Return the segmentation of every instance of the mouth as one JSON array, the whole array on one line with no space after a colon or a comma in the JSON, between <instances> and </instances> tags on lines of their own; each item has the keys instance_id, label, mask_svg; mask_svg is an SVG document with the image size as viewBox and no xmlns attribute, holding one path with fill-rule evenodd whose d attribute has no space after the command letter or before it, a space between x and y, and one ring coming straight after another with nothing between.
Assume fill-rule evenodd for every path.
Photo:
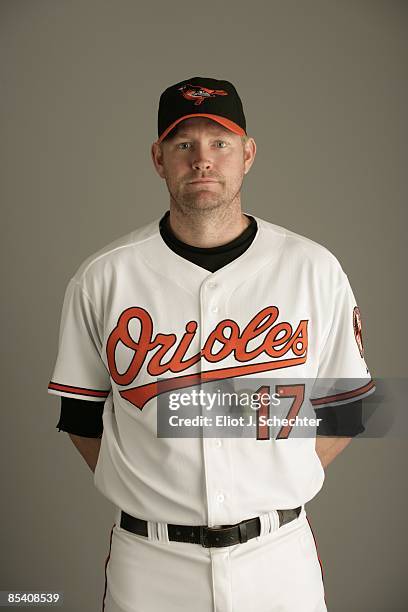
<instances>
[{"instance_id":1,"label":"mouth","mask_svg":"<svg viewBox=\"0 0 408 612\"><path fill-rule=\"evenodd\" d=\"M208 179L200 179L191 182L188 184L194 184L211 183L216 183L219 181Z\"/></svg>"}]
</instances>

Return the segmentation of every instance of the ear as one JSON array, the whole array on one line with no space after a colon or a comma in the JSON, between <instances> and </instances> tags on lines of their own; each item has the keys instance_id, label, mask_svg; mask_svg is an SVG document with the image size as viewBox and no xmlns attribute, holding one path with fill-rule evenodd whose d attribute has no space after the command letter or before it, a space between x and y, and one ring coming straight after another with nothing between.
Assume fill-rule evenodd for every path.
<instances>
[{"instance_id":1,"label":"ear","mask_svg":"<svg viewBox=\"0 0 408 612\"><path fill-rule=\"evenodd\" d=\"M252 137L247 140L244 146L244 174L248 173L254 161L257 149L255 141Z\"/></svg>"},{"instance_id":2,"label":"ear","mask_svg":"<svg viewBox=\"0 0 408 612\"><path fill-rule=\"evenodd\" d=\"M154 166L156 171L161 178L165 178L165 172L163 162L163 150L161 145L158 141L152 142L151 151L151 155Z\"/></svg>"}]
</instances>

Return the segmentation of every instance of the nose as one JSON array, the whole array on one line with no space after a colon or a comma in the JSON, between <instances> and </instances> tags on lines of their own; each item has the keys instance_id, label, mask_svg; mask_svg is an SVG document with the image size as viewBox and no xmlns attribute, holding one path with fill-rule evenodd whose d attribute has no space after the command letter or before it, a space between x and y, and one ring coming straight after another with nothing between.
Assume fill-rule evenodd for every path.
<instances>
[{"instance_id":1,"label":"nose","mask_svg":"<svg viewBox=\"0 0 408 612\"><path fill-rule=\"evenodd\" d=\"M207 170L211 168L213 164L208 155L208 151L205 147L197 146L195 150L195 154L193 158L192 167L197 170Z\"/></svg>"},{"instance_id":2,"label":"nose","mask_svg":"<svg viewBox=\"0 0 408 612\"><path fill-rule=\"evenodd\" d=\"M202 159L199 160L195 160L192 165L194 169L199 170L207 170L211 168L212 167L212 163L208 160Z\"/></svg>"}]
</instances>

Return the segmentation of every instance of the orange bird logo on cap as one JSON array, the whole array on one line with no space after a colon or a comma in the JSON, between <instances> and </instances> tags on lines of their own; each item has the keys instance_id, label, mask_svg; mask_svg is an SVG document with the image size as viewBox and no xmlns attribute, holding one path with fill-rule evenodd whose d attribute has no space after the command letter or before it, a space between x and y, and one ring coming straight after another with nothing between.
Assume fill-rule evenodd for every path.
<instances>
[{"instance_id":1,"label":"orange bird logo on cap","mask_svg":"<svg viewBox=\"0 0 408 612\"><path fill-rule=\"evenodd\" d=\"M225 90L216 90L198 86L190 84L186 84L179 88L184 98L191 101L194 101L194 105L201 105L205 99L219 95L224 96L228 94Z\"/></svg>"}]
</instances>

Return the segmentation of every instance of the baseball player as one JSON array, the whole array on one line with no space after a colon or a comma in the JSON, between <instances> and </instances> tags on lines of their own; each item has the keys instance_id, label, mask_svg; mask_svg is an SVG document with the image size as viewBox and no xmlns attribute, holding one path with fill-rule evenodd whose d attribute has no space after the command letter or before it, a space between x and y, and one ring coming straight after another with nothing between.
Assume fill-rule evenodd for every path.
<instances>
[{"instance_id":1,"label":"baseball player","mask_svg":"<svg viewBox=\"0 0 408 612\"><path fill-rule=\"evenodd\" d=\"M144 612L192 610L199 612L322 612L327 610L321 564L305 506L322 488L325 467L361 427L361 400L375 390L365 361L359 310L346 275L336 258L324 247L300 235L242 211L240 194L243 181L255 158L256 144L248 134L240 96L229 81L195 76L167 88L159 98L158 137L150 150L156 172L165 180L170 197L170 209L150 223L127 234L85 260L68 282L61 317L58 353L48 392L61 396L61 415L57 428L68 432L94 472L94 486L117 507L110 538L101 608L105 612ZM355 381L344 390L330 391L314 386L311 401L316 413L326 414L320 433L344 436L333 445L333 437L271 435L246 437L221 436L158 437L158 415L166 414L163 402L172 393L205 388L207 382L240 381L244 377L270 379ZM296 415L305 398L299 394L303 385L280 385L278 394ZM207 407L200 404L198 410L205 414Z\"/></svg>"}]
</instances>

